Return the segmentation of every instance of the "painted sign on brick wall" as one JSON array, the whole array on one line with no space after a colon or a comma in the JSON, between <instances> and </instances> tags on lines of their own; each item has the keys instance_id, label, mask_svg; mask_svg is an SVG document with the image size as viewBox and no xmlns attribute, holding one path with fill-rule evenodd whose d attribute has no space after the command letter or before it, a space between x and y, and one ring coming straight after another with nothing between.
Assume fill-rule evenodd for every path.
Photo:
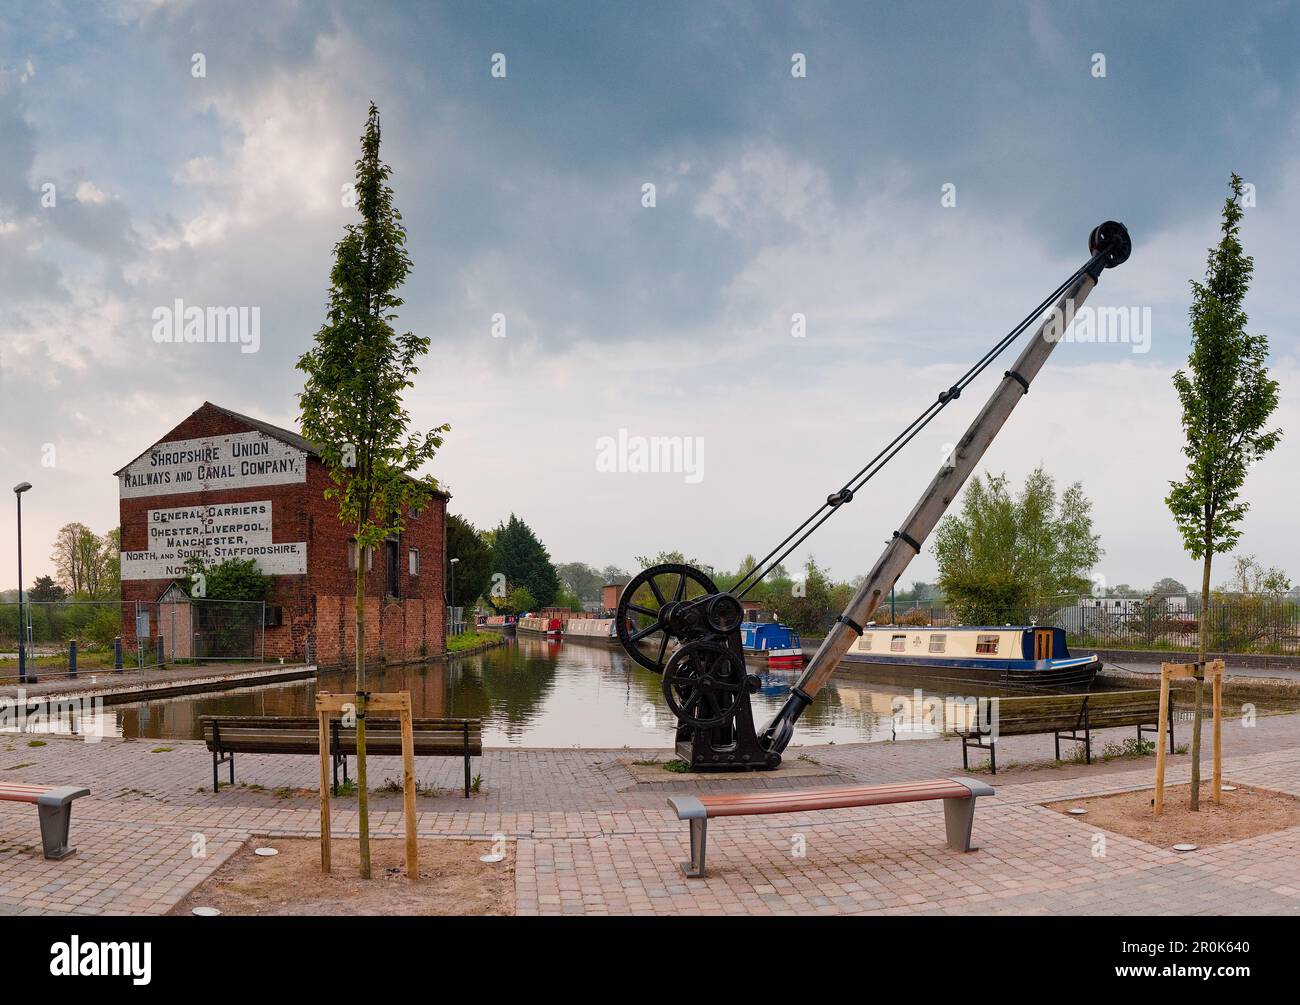
<instances>
[{"instance_id":1,"label":"painted sign on brick wall","mask_svg":"<svg viewBox=\"0 0 1300 1005\"><path fill-rule=\"evenodd\" d=\"M120 476L120 497L131 498L214 490L306 482L307 458L305 451L255 431L228 435L158 443L123 470Z\"/></svg>"},{"instance_id":2,"label":"painted sign on brick wall","mask_svg":"<svg viewBox=\"0 0 1300 1005\"><path fill-rule=\"evenodd\" d=\"M306 574L306 542L272 542L272 501L263 500L165 509L152 509L147 512L148 549L143 551L123 551L121 555L121 577L125 580L141 580L183 577L185 560L192 555L200 555L208 565L231 559L254 559L263 573L279 575Z\"/></svg>"}]
</instances>

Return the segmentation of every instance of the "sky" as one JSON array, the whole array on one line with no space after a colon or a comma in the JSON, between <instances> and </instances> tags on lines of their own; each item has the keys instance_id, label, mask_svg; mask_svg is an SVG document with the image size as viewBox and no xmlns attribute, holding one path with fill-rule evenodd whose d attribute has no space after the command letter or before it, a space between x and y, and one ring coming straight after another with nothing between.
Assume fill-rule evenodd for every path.
<instances>
[{"instance_id":1,"label":"sky","mask_svg":"<svg viewBox=\"0 0 1300 1005\"><path fill-rule=\"evenodd\" d=\"M634 556L675 549L721 570L770 548L1087 257L1087 233L1102 220L1123 220L1133 237L1130 262L1105 274L1090 303L1150 314L1142 339L1061 343L981 466L1019 482L1037 465L1088 493L1105 553L1094 572L1108 583L1199 582L1162 499L1185 465L1173 373L1188 356L1189 279L1201 277L1233 170L1253 188L1241 233L1257 269L1247 303L1252 329L1270 336L1272 375L1281 383L1281 446L1250 473L1241 549L1300 578L1300 541L1293 515L1300 442L1297 276L1300 272L1300 13L1295 4L1091 3L526 3L176 2L24 3L0 2L0 473L35 486L24 498L24 573L52 573L49 555L57 527L78 520L100 533L117 524L116 471L207 400L284 426L297 424L298 359L322 322L333 245L356 214L346 196L370 99L382 110L383 148L414 264L399 325L433 340L407 404L416 428L453 427L430 470L453 495L451 510L486 528L518 513L559 560L634 568ZM866 572L1001 375L1000 365L982 377L802 550L843 580ZM176 303L259 310L258 348L156 341L154 311ZM619 442L682 436L691 462L668 472L631 472ZM14 533L0 532L0 585L16 580ZM937 567L927 547L902 578L933 580Z\"/></svg>"}]
</instances>

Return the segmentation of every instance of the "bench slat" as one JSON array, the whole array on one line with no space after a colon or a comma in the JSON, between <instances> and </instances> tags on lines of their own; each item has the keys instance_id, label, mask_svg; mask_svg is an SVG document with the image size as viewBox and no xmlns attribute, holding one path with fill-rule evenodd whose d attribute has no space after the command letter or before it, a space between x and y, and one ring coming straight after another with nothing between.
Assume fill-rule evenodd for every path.
<instances>
[{"instance_id":1,"label":"bench slat","mask_svg":"<svg viewBox=\"0 0 1300 1005\"><path fill-rule=\"evenodd\" d=\"M691 859L681 866L688 878L704 877L708 818L723 816L784 813L942 799L948 846L963 852L972 851L971 839L976 797L995 794L992 786L970 779L950 778L867 786L847 786L806 790L731 794L699 797L687 795L670 796L668 800L680 819L689 822Z\"/></svg>"},{"instance_id":2,"label":"bench slat","mask_svg":"<svg viewBox=\"0 0 1300 1005\"><path fill-rule=\"evenodd\" d=\"M888 804L892 803L953 798L971 798L971 788L950 779L929 781L869 786L857 786L811 790L784 791L706 796L698 797L709 817L737 815L755 815Z\"/></svg>"}]
</instances>

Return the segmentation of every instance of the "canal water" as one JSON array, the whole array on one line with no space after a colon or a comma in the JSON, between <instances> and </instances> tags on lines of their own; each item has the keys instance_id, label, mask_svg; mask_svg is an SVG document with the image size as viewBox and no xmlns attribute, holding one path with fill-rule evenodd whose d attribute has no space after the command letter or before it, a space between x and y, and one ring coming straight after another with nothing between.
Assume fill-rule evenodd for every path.
<instances>
[{"instance_id":1,"label":"canal water","mask_svg":"<svg viewBox=\"0 0 1300 1005\"><path fill-rule=\"evenodd\" d=\"M659 677L633 663L619 647L521 637L503 646L458 660L369 670L366 686L373 692L410 691L415 717L470 717L482 719L484 746L604 748L672 746L675 719L662 698ZM998 694L997 688L961 683L866 677L843 668L800 719L794 745L890 740L895 709L901 710L905 726L898 739L923 735L925 726L936 722L949 725L964 712L960 703L973 697ZM175 739L203 739L201 715L312 715L316 691L350 693L354 688L352 671L325 671L313 680L106 707L96 724L81 722L80 731L96 730L104 737ZM760 728L782 703L799 675L792 671L772 671L754 661L748 669L762 678L762 689L753 697L754 717ZM67 732L69 723L58 723L52 729Z\"/></svg>"}]
</instances>

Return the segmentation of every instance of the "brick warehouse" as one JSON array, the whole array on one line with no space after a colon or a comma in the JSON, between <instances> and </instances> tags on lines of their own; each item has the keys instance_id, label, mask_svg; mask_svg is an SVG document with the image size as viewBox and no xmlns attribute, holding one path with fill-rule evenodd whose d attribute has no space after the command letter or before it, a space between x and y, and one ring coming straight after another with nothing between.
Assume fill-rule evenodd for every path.
<instances>
[{"instance_id":1,"label":"brick warehouse","mask_svg":"<svg viewBox=\"0 0 1300 1005\"><path fill-rule=\"evenodd\" d=\"M358 559L350 532L339 521L334 503L323 498L331 480L313 445L297 433L206 403L118 472L122 559L122 598L149 612L181 575L185 556L201 550L209 562L225 557L255 558L263 572L274 575L265 633L265 656L334 666L355 661L355 564ZM444 574L447 493L438 492L419 515L407 518L405 530L366 558L366 654L368 660L401 662L446 652ZM124 617L124 635L134 636L134 625Z\"/></svg>"}]
</instances>

